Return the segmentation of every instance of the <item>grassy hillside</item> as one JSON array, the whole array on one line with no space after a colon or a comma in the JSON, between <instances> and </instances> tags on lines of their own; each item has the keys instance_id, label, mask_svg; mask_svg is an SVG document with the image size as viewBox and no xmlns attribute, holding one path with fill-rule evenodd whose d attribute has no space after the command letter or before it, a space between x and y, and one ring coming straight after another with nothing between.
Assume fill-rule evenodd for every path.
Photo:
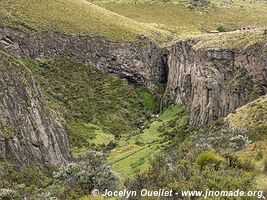
<instances>
[{"instance_id":1,"label":"grassy hillside","mask_svg":"<svg viewBox=\"0 0 267 200\"><path fill-rule=\"evenodd\" d=\"M245 191L250 190L258 190L262 188L265 192L264 184L266 180L266 176L259 169L250 157L244 157L232 150L226 149L231 142L229 141L233 136L230 131L222 130L219 122L203 127L194 128L182 123L178 124L172 123L175 121L171 120L164 125L159 132L163 132L165 137L170 139L163 151L157 153L152 160L149 170L135 176L135 178L126 182L127 188L136 189L141 183L143 187L151 189L156 188L172 189L177 191L186 190L212 190L232 190L241 189ZM214 196L207 199L216 199ZM263 163L262 157L261 162Z\"/></svg>"},{"instance_id":2,"label":"grassy hillside","mask_svg":"<svg viewBox=\"0 0 267 200\"><path fill-rule=\"evenodd\" d=\"M119 138L123 135L130 135L137 132L138 128L146 124L151 112L157 111L158 103L153 96L140 86L130 85L125 81L93 68L91 66L82 64L78 62L62 57L57 57L39 61L22 60L34 73L38 81L51 104L55 106L59 105L66 118L72 146L76 153L85 151L89 148L99 148L102 144L102 149L110 142L114 140L114 137Z\"/></svg>"},{"instance_id":3,"label":"grassy hillside","mask_svg":"<svg viewBox=\"0 0 267 200\"><path fill-rule=\"evenodd\" d=\"M209 7L203 10L188 8L189 1L182 1L183 3L177 0L156 0L158 1L142 0L137 1L125 0L116 1L110 0L93 0L89 1L83 0L58 0L54 1L50 0L46 1L28 0L6 0L0 2L0 24L16 27L23 29L33 29L40 32L53 31L58 31L70 33L100 35L115 40L134 40L138 35L143 34L150 36L160 43L166 43L178 38L182 38L203 33L220 28L224 30L233 30L237 29L242 25L255 25L258 27L267 27L267 15L266 10L267 4L235 0L236 1L221 1L213 0ZM211 40L223 43L222 38L229 38L238 41L247 35L235 35L231 36L222 34L224 36L217 36ZM257 33L249 37L260 38Z\"/></svg>"},{"instance_id":4,"label":"grassy hillside","mask_svg":"<svg viewBox=\"0 0 267 200\"><path fill-rule=\"evenodd\" d=\"M264 34L264 30L263 28L259 28L254 30L248 31L234 31L222 33L212 34L203 34L193 35L189 36L189 35L179 38L179 40L182 40L190 38L195 38L199 40L199 41L194 47L195 49L206 48L234 48L243 50L253 45L258 44L263 44L267 42L267 35Z\"/></svg>"},{"instance_id":5,"label":"grassy hillside","mask_svg":"<svg viewBox=\"0 0 267 200\"><path fill-rule=\"evenodd\" d=\"M198 38L201 42L196 45L196 48L216 48L220 47L231 48L243 48L256 43L267 41L267 36L263 34L264 30L267 26L267 11L266 13L267 4L260 1L242 1L238 0L232 1L222 1L212 0L208 7L204 9L189 9L189 1L184 1L174 0L166 1L160 0L156 1L142 0L137 1L123 0L118 1L108 0L93 0L94 3L109 10L132 19L141 23L146 23L173 33L173 42L190 38ZM238 29L243 25L255 25L258 29L254 31L249 31L239 32L234 30ZM225 31L218 34L210 34L206 32L216 30Z\"/></svg>"},{"instance_id":6,"label":"grassy hillside","mask_svg":"<svg viewBox=\"0 0 267 200\"><path fill-rule=\"evenodd\" d=\"M153 122L140 134L136 136L126 139L120 141L120 146L112 150L108 160L108 163L112 165L113 169L119 173L123 177L121 178L126 178L130 176L134 176L136 173L145 171L150 167L149 162L168 144L168 140L164 136L164 132L161 130L163 126L170 122L175 120L177 124L181 126L187 122L187 119L180 107L176 106L177 107L172 107L167 110L158 118Z\"/></svg>"},{"instance_id":7,"label":"grassy hillside","mask_svg":"<svg viewBox=\"0 0 267 200\"><path fill-rule=\"evenodd\" d=\"M148 24L140 23L126 17L121 16L117 14L90 3L85 0L50 0L46 1L30 0L7 0L3 1L0 1L0 24L8 25L13 27L26 28L24 27L35 29L39 31L58 31L70 33L88 34L99 35L112 39L134 39L141 34L146 34L155 37L167 37L168 32L156 28L152 25Z\"/></svg>"},{"instance_id":8,"label":"grassy hillside","mask_svg":"<svg viewBox=\"0 0 267 200\"><path fill-rule=\"evenodd\" d=\"M266 10L267 4L256 3L252 3L241 1L231 1L234 3L227 3L227 1L211 1L212 3L208 9L202 10L192 10L188 8L188 3L178 3L181 1L148 1L144 0L138 1L140 3L132 3L136 1L125 1L97 0L92 2L94 2L103 7L119 14L143 23L149 23L179 34L186 34L194 32L198 32L217 29L218 27L222 26L227 30L236 29L243 25L255 25L258 27L266 26L267 20L267 15ZM226 5L232 5L230 8Z\"/></svg>"},{"instance_id":9,"label":"grassy hillside","mask_svg":"<svg viewBox=\"0 0 267 200\"><path fill-rule=\"evenodd\" d=\"M237 151L237 155L242 158L250 158L255 165L259 173L256 179L256 187L261 190L267 192L267 177L266 173L267 165L267 109L267 96L264 96L238 109L227 117L226 121L232 129L239 129L248 130L248 133L247 133L253 142L245 148L238 152Z\"/></svg>"},{"instance_id":10,"label":"grassy hillside","mask_svg":"<svg viewBox=\"0 0 267 200\"><path fill-rule=\"evenodd\" d=\"M33 73L34 77L42 90L42 94L51 108L51 112L56 110L63 114L66 121L66 126L74 156L84 155L89 150L103 151L108 154L107 162L120 177L122 181L131 178L123 184L129 184L129 188L134 190L142 185L145 189L165 188L178 190L229 190L240 189L244 190L259 189L267 191L267 96L263 97L240 108L229 115L223 122L219 120L213 124L196 128L189 126L186 114L181 107L171 107L158 117L152 117L159 109L159 101L141 86L132 84L96 69L90 66L65 57L56 56L33 60L14 58L14 62L27 66ZM0 25L9 26L39 34L51 31L57 31L74 34L86 34L102 36L112 40L135 40L141 33L149 36L162 44L169 45L180 40L191 38L200 39L194 49L205 48L245 48L256 43L267 43L267 35L263 34L267 26L267 4L260 1L240 0L211 0L211 4L205 8L195 9L190 9L190 0L45 0L0 0ZM12 187L14 183L27 183L23 190L36 191L40 188L55 186L51 191L58 191L61 185L56 182L52 183L53 177L51 171L44 173L31 166L23 172L17 172L13 165L6 160L0 160L0 174L4 175L6 179L0 180L0 188ZM71 185L60 192L68 191L72 193L74 199L87 194L89 190L83 188L83 193L74 190ZM235 31L242 25L256 25L258 29L251 31ZM248 138L237 137L237 141L232 142L232 138L240 134L246 134ZM218 29L226 32L214 33L207 32ZM235 143L241 142L241 149L236 149ZM88 196L83 199L91 199L94 197ZM227 123L231 129L225 128ZM133 179L140 173L140 177Z\"/></svg>"},{"instance_id":11,"label":"grassy hillside","mask_svg":"<svg viewBox=\"0 0 267 200\"><path fill-rule=\"evenodd\" d=\"M238 109L227 117L226 120L229 124L231 128L238 129L255 129L255 128L267 126L267 120L266 122L267 116L267 96L264 96Z\"/></svg>"}]
</instances>

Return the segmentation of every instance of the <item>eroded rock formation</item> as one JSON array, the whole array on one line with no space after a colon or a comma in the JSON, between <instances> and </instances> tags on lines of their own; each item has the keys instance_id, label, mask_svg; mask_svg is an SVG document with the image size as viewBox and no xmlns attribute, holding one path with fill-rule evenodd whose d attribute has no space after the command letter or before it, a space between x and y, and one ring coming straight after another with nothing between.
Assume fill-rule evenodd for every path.
<instances>
[{"instance_id":1,"label":"eroded rock formation","mask_svg":"<svg viewBox=\"0 0 267 200\"><path fill-rule=\"evenodd\" d=\"M181 104L185 106L190 116L190 123L195 125L204 124L225 116L239 107L261 95L265 94L267 90L266 86L267 82L267 45L261 45L253 46L243 51L228 49L202 49L194 50L193 46L195 45L196 41L192 40L179 42L171 48L168 64L169 68L168 81L164 101L170 103Z\"/></svg>"},{"instance_id":2,"label":"eroded rock formation","mask_svg":"<svg viewBox=\"0 0 267 200\"><path fill-rule=\"evenodd\" d=\"M1 51L0 52L0 159L7 159L12 160L20 167L22 167L29 164L36 163L42 166L50 166L65 163L71 161L71 155L67 135L63 126L64 122L57 112L48 108L47 104L42 96L38 87L33 79L31 72L23 65L12 57Z\"/></svg>"},{"instance_id":3,"label":"eroded rock formation","mask_svg":"<svg viewBox=\"0 0 267 200\"><path fill-rule=\"evenodd\" d=\"M8 28L0 28L0 48L4 49L11 53L11 54L25 58L41 58L45 56L57 55L61 55L76 59L80 61L107 72L128 80L131 82L135 82L143 85L152 92L157 93L158 89L158 83L165 83L167 79L166 64L166 57L162 49L145 37L132 42L116 42L106 40L100 37L86 36L82 36L59 33L51 33L43 35L32 34Z\"/></svg>"},{"instance_id":4,"label":"eroded rock formation","mask_svg":"<svg viewBox=\"0 0 267 200\"><path fill-rule=\"evenodd\" d=\"M35 59L47 56L59 55L74 59L133 82L141 84L159 96L158 87L160 83L167 83L163 101L167 104L182 104L186 109L190 117L190 123L194 125L204 124L225 116L239 107L267 92L267 46L263 44L251 47L242 51L231 49L200 49L196 50L193 48L197 41L191 40L179 42L170 48L168 53L166 49L160 49L157 45L145 38L130 42L117 42L109 41L99 37L73 35L60 33L48 33L44 35L32 34L8 28L0 28L0 48L13 55L24 58ZM53 114L45 104L41 94L30 73L24 66L16 62L11 62L3 53L1 57L0 96L0 158L10 157L20 164L30 163L32 158L43 164L50 164L63 163L71 159L67 136L61 122L61 117Z\"/></svg>"}]
</instances>

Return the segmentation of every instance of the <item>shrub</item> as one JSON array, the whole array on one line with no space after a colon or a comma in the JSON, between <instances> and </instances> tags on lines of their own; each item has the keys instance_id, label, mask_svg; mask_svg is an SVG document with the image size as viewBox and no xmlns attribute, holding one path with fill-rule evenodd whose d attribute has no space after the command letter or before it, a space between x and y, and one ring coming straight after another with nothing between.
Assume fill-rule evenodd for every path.
<instances>
[{"instance_id":1,"label":"shrub","mask_svg":"<svg viewBox=\"0 0 267 200\"><path fill-rule=\"evenodd\" d=\"M145 106L146 109L151 112L155 112L159 109L158 106L159 108L159 103L155 97L147 91L143 89L139 92L139 97L143 102Z\"/></svg>"},{"instance_id":2,"label":"shrub","mask_svg":"<svg viewBox=\"0 0 267 200\"><path fill-rule=\"evenodd\" d=\"M16 191L9 189L0 189L0 199L5 200L9 200L14 199L14 198Z\"/></svg>"},{"instance_id":3,"label":"shrub","mask_svg":"<svg viewBox=\"0 0 267 200\"><path fill-rule=\"evenodd\" d=\"M230 138L230 144L232 147L233 148L236 150L240 150L241 149L245 146L251 143L251 139L250 141L249 139L246 135L242 135L240 134L236 136Z\"/></svg>"},{"instance_id":4,"label":"shrub","mask_svg":"<svg viewBox=\"0 0 267 200\"><path fill-rule=\"evenodd\" d=\"M118 145L119 144L115 141L111 141L106 145L105 150L111 150L117 147Z\"/></svg>"},{"instance_id":5,"label":"shrub","mask_svg":"<svg viewBox=\"0 0 267 200\"><path fill-rule=\"evenodd\" d=\"M61 166L59 171L53 174L54 179L57 181L66 181L66 180L71 178L74 174L74 176L79 173L81 169L80 170L80 166L76 163L71 163L65 166Z\"/></svg>"},{"instance_id":6,"label":"shrub","mask_svg":"<svg viewBox=\"0 0 267 200\"><path fill-rule=\"evenodd\" d=\"M238 157L236 155L228 153L227 152L224 156L225 160L226 158L227 165L231 168L237 167L239 162L238 159Z\"/></svg>"},{"instance_id":7,"label":"shrub","mask_svg":"<svg viewBox=\"0 0 267 200\"><path fill-rule=\"evenodd\" d=\"M96 135L95 133L95 129L93 127L89 127L88 124L85 123L81 121L72 121L68 122L68 129L70 141L71 146L74 147L81 148L90 146L90 142L87 140L91 139L94 139Z\"/></svg>"},{"instance_id":8,"label":"shrub","mask_svg":"<svg viewBox=\"0 0 267 200\"><path fill-rule=\"evenodd\" d=\"M200 167L201 171L202 171L204 167L211 164L212 165L213 165L216 170L217 170L219 166L224 160L223 158L215 153L214 152L208 151L209 152L205 152L198 157L196 162Z\"/></svg>"},{"instance_id":9,"label":"shrub","mask_svg":"<svg viewBox=\"0 0 267 200\"><path fill-rule=\"evenodd\" d=\"M256 155L256 158L254 158L258 161L262 159L263 157L263 152L262 151L258 151Z\"/></svg>"},{"instance_id":10,"label":"shrub","mask_svg":"<svg viewBox=\"0 0 267 200\"><path fill-rule=\"evenodd\" d=\"M138 139L137 139L135 143L135 144L140 146L144 145L144 143Z\"/></svg>"},{"instance_id":11,"label":"shrub","mask_svg":"<svg viewBox=\"0 0 267 200\"><path fill-rule=\"evenodd\" d=\"M263 126L259 126L254 129L254 130L250 132L249 137L250 137L252 141L259 141L265 139L266 139L267 135L267 125L261 125Z\"/></svg>"},{"instance_id":12,"label":"shrub","mask_svg":"<svg viewBox=\"0 0 267 200\"><path fill-rule=\"evenodd\" d=\"M228 31L225 27L221 26L220 26L216 29L220 32L227 32Z\"/></svg>"},{"instance_id":13,"label":"shrub","mask_svg":"<svg viewBox=\"0 0 267 200\"><path fill-rule=\"evenodd\" d=\"M113 189L117 187L119 178L112 170L110 166L106 166L104 163L106 159L104 154L100 152L91 151L84 157L80 163L71 163L65 166L62 166L58 172L54 173L54 183L62 183L68 188L78 189L82 189L87 191L91 191L91 190L96 188L103 192L106 189Z\"/></svg>"},{"instance_id":14,"label":"shrub","mask_svg":"<svg viewBox=\"0 0 267 200\"><path fill-rule=\"evenodd\" d=\"M240 169L242 169L246 171L253 171L255 169L255 165L253 164L251 160L245 159L240 159L239 158L237 167Z\"/></svg>"}]
</instances>

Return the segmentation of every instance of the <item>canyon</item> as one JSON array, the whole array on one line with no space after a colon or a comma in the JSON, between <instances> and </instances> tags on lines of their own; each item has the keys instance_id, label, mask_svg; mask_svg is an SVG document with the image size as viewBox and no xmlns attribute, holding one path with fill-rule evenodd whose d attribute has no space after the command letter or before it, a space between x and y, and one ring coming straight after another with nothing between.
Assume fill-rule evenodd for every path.
<instances>
[{"instance_id":1,"label":"canyon","mask_svg":"<svg viewBox=\"0 0 267 200\"><path fill-rule=\"evenodd\" d=\"M59 55L87 64L133 83L141 84L157 97L161 98L163 108L173 104L182 105L187 111L190 124L195 126L202 125L226 116L231 112L243 105L267 93L267 46L263 44L257 44L246 49L194 48L198 41L193 39L178 41L174 45L162 48L145 36L140 36L137 40L128 42L110 41L101 37L85 36L55 32L43 34L33 33L5 27L0 27L0 48L6 52L1 57L5 71L1 72L0 86L2 91L0 105L0 114L3 130L9 130L11 137L0 131L0 146L1 156L5 158L12 158L18 165L30 163L35 160L41 165L59 164L68 162L72 159L63 117L56 111L47 106L38 87L33 79L31 72L23 64L12 61L12 56L24 59L39 59ZM11 81L11 86L6 85ZM8 52L11 56L6 56ZM10 57L11 61L6 58Z\"/></svg>"},{"instance_id":2,"label":"canyon","mask_svg":"<svg viewBox=\"0 0 267 200\"><path fill-rule=\"evenodd\" d=\"M239 107L255 99L259 96L266 94L267 90L267 46L258 44L245 49L211 49L207 48L201 49L194 49L194 45L198 42L191 39L191 41L183 41L179 42L170 48L168 63L169 70L167 87L164 96L165 102L169 102L184 105L188 111L190 123L194 125L206 124L219 118L224 117Z\"/></svg>"}]
</instances>

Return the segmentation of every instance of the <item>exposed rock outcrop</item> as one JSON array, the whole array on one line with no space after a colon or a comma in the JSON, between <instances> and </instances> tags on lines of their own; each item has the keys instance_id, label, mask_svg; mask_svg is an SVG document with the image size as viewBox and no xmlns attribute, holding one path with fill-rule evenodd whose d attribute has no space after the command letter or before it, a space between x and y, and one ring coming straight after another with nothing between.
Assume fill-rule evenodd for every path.
<instances>
[{"instance_id":1,"label":"exposed rock outcrop","mask_svg":"<svg viewBox=\"0 0 267 200\"><path fill-rule=\"evenodd\" d=\"M0 159L7 159L12 160L20 167L37 162L41 166L48 166L60 164L68 162L71 160L71 156L68 139L64 128L62 124L62 119L58 113L49 109L42 96L38 87L33 79L31 72L23 65L18 61L4 52L0 51Z\"/></svg>"},{"instance_id":2,"label":"exposed rock outcrop","mask_svg":"<svg viewBox=\"0 0 267 200\"><path fill-rule=\"evenodd\" d=\"M202 49L194 50L193 46L197 43L192 39L191 41L182 41L173 46L170 51L169 62L169 70L168 81L164 101L170 103L174 103L181 104L185 106L190 116L190 123L195 125L207 123L220 117L227 116L230 112L261 95L265 94L267 90L266 86L267 82L267 46L261 45L253 46L242 52L237 50L227 49Z\"/></svg>"},{"instance_id":3,"label":"exposed rock outcrop","mask_svg":"<svg viewBox=\"0 0 267 200\"><path fill-rule=\"evenodd\" d=\"M166 57L161 49L147 38L141 38L132 42L119 42L109 41L99 37L74 35L59 33L50 33L41 36L37 34L31 34L17 30L8 28L0 28L0 48L4 49L13 54L25 58L39 58L51 55L62 55L76 59L92 66L133 82L135 82L143 85L151 91L157 94L158 88L158 83L166 83L167 78L166 65Z\"/></svg>"},{"instance_id":4,"label":"exposed rock outcrop","mask_svg":"<svg viewBox=\"0 0 267 200\"><path fill-rule=\"evenodd\" d=\"M200 49L196 50L192 47L198 42L194 40L183 41L179 42L170 48L169 52L160 48L155 44L145 37L131 42L120 42L108 41L101 37L83 36L59 33L48 33L44 35L32 34L9 28L0 28L0 48L4 49L14 55L26 58L41 58L46 56L61 55L78 60L130 81L142 84L152 92L159 95L158 90L159 83L165 83L168 81L163 101L169 103L175 103L184 105L188 111L190 118L190 123L195 125L207 123L220 117L224 117L237 108L261 95L266 94L267 88L267 65L267 47L263 45L252 46L244 51L233 49Z\"/></svg>"},{"instance_id":5,"label":"exposed rock outcrop","mask_svg":"<svg viewBox=\"0 0 267 200\"><path fill-rule=\"evenodd\" d=\"M0 159L11 159L21 166L36 162L43 166L46 165L53 165L67 162L71 159L71 155L67 135L61 121L61 116L56 117L46 105L40 92L34 81L30 71L23 65L7 54L2 52L0 56L1 61L0 72ZM143 85L153 93L158 94L158 87L159 83L166 83L167 79L166 64L166 57L158 46L146 38L141 38L132 42L115 42L106 40L100 37L74 35L59 33L49 33L41 35L32 31L26 32L10 28L0 27L0 48L14 56L29 59L43 58L49 56L59 55L74 59L120 77Z\"/></svg>"}]
</instances>

